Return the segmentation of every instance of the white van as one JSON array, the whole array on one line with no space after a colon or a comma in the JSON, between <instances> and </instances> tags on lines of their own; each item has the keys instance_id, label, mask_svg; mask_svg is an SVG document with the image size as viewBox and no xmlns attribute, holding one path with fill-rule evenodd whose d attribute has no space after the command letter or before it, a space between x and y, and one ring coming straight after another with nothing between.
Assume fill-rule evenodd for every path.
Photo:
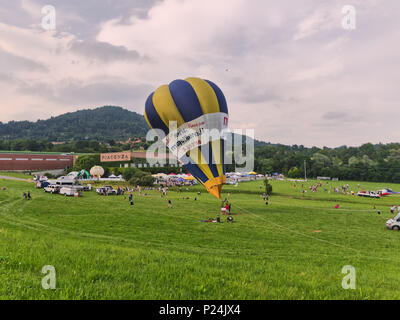
<instances>
[{"instance_id":1,"label":"white van","mask_svg":"<svg viewBox=\"0 0 400 320\"><path fill-rule=\"evenodd\" d=\"M84 187L83 185L79 185L73 177L66 176L62 176L57 179L55 184L61 187L61 188L64 187L75 188L79 191L83 191Z\"/></svg>"}]
</instances>

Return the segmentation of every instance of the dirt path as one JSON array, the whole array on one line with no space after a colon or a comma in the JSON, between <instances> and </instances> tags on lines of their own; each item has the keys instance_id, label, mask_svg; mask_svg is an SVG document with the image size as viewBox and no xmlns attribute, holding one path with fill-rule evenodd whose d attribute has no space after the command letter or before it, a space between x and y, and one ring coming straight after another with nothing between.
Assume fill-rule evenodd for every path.
<instances>
[{"instance_id":1,"label":"dirt path","mask_svg":"<svg viewBox=\"0 0 400 320\"><path fill-rule=\"evenodd\" d=\"M0 179L4 179L11 180L21 181L28 182L28 179L16 178L18 177L4 176L0 175Z\"/></svg>"}]
</instances>

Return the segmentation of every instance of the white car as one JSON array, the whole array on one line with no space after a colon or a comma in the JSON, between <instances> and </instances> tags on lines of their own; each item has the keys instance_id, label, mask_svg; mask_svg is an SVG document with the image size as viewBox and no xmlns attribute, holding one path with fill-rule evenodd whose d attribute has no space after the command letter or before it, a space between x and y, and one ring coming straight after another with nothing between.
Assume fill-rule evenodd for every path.
<instances>
[{"instance_id":1,"label":"white car","mask_svg":"<svg viewBox=\"0 0 400 320\"><path fill-rule=\"evenodd\" d=\"M50 185L44 188L44 192L48 193L52 193L52 194L56 193L60 193L59 192L61 188L60 186L56 185Z\"/></svg>"},{"instance_id":2,"label":"white car","mask_svg":"<svg viewBox=\"0 0 400 320\"><path fill-rule=\"evenodd\" d=\"M117 190L114 189L110 186L105 186L96 189L96 193L100 195L117 195Z\"/></svg>"},{"instance_id":3,"label":"white car","mask_svg":"<svg viewBox=\"0 0 400 320\"><path fill-rule=\"evenodd\" d=\"M373 198L380 198L380 195L379 194L372 191L360 191L362 192L357 192L357 196Z\"/></svg>"},{"instance_id":4,"label":"white car","mask_svg":"<svg viewBox=\"0 0 400 320\"><path fill-rule=\"evenodd\" d=\"M388 229L395 230L400 230L400 218L396 220L394 219L390 219L386 222L386 226Z\"/></svg>"},{"instance_id":5,"label":"white car","mask_svg":"<svg viewBox=\"0 0 400 320\"><path fill-rule=\"evenodd\" d=\"M73 187L62 187L59 192L62 195L69 196L73 196L77 193L81 193L80 192L77 188Z\"/></svg>"}]
</instances>

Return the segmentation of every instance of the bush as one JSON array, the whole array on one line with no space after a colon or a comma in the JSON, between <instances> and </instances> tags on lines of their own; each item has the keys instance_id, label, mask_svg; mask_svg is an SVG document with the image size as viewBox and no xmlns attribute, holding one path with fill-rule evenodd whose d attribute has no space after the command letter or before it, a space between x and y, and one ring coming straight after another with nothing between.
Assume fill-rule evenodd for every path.
<instances>
[{"instance_id":1,"label":"bush","mask_svg":"<svg viewBox=\"0 0 400 320\"><path fill-rule=\"evenodd\" d=\"M288 172L288 177L291 178L298 178L300 177L300 173L298 168L296 167L292 167Z\"/></svg>"},{"instance_id":2,"label":"bush","mask_svg":"<svg viewBox=\"0 0 400 320\"><path fill-rule=\"evenodd\" d=\"M265 190L266 194L271 195L273 191L272 185L270 184L269 183L268 179L264 179Z\"/></svg>"},{"instance_id":3,"label":"bush","mask_svg":"<svg viewBox=\"0 0 400 320\"><path fill-rule=\"evenodd\" d=\"M126 168L123 173L123 176L126 181L129 181L130 184L136 186L136 185L145 186L153 186L155 181L155 180L151 175L150 173L142 171L138 169L134 168Z\"/></svg>"},{"instance_id":4,"label":"bush","mask_svg":"<svg viewBox=\"0 0 400 320\"><path fill-rule=\"evenodd\" d=\"M43 174L45 175L43 176L45 176L50 179L52 179L56 177L52 174L48 172L47 172Z\"/></svg>"},{"instance_id":5,"label":"bush","mask_svg":"<svg viewBox=\"0 0 400 320\"><path fill-rule=\"evenodd\" d=\"M89 171L93 166L101 164L100 163L100 155L98 154L93 154L91 155L86 155L80 156L76 159L73 172L74 171L79 171L82 169Z\"/></svg>"},{"instance_id":6,"label":"bush","mask_svg":"<svg viewBox=\"0 0 400 320\"><path fill-rule=\"evenodd\" d=\"M129 181L134 177L139 175L142 171L139 171L141 170L134 168L130 167L128 168L124 168L122 174L123 178L127 181Z\"/></svg>"},{"instance_id":7,"label":"bush","mask_svg":"<svg viewBox=\"0 0 400 320\"><path fill-rule=\"evenodd\" d=\"M129 183L134 186L138 185L141 186L153 186L155 181L155 179L150 175L143 175L145 176L138 177L134 177L129 180Z\"/></svg>"}]
</instances>

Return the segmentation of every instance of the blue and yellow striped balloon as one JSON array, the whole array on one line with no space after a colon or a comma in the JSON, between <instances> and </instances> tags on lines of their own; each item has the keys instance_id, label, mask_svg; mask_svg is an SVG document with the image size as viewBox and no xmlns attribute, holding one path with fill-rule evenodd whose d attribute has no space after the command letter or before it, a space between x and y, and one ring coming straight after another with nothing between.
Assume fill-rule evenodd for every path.
<instances>
[{"instance_id":1,"label":"blue and yellow striped balloon","mask_svg":"<svg viewBox=\"0 0 400 320\"><path fill-rule=\"evenodd\" d=\"M166 142L171 152L176 151L179 159L187 170L213 195L220 198L222 186L226 181L224 159L224 140L220 138L213 138L206 141L200 138L200 134L207 130L216 130L220 132L227 128L228 122L228 112L226 100L220 88L211 81L195 78L188 78L184 80L176 80L167 85L161 86L149 96L146 102L144 116L150 128L162 130L166 136ZM176 126L171 126L174 121Z\"/></svg>"}]
</instances>

